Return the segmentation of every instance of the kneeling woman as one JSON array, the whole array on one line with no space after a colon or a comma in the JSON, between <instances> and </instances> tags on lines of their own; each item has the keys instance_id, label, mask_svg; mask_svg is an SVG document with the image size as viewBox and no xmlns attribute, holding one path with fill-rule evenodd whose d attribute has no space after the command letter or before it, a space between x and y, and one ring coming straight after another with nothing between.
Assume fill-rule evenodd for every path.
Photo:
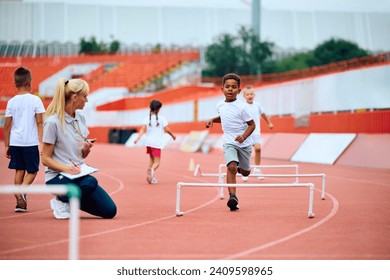
<instances>
[{"instance_id":1,"label":"kneeling woman","mask_svg":"<svg viewBox=\"0 0 390 280\"><path fill-rule=\"evenodd\" d=\"M113 218L117 212L117 208L114 202L104 189L100 185L95 177L88 175L74 179L70 179L59 173L62 172L74 175L80 173L80 166L84 163L84 159L88 156L93 146L91 142L86 140L89 133L84 116L78 111L84 108L85 104L88 100L89 87L86 81L79 79L60 79L56 87L51 104L47 108L46 113L47 117L44 123L42 158L42 163L46 166L45 175L45 181L49 188L51 184L74 184L79 186L81 192L80 209L90 214L104 218ZM69 202L67 196L56 196L50 202L55 218L60 219L68 219L70 215Z\"/></svg>"}]
</instances>

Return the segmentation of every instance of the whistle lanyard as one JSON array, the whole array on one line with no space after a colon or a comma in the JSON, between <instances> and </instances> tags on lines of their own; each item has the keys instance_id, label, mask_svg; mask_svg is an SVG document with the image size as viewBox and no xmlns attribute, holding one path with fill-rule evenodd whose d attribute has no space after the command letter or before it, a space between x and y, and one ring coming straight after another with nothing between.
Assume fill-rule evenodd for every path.
<instances>
[{"instance_id":1,"label":"whistle lanyard","mask_svg":"<svg viewBox=\"0 0 390 280\"><path fill-rule=\"evenodd\" d=\"M70 123L75 130L78 134L80 137L78 139L78 151L80 159L82 158L82 151L84 139L84 136L82 134L77 120L74 120L71 122ZM75 121L76 123L78 125L75 125Z\"/></svg>"}]
</instances>

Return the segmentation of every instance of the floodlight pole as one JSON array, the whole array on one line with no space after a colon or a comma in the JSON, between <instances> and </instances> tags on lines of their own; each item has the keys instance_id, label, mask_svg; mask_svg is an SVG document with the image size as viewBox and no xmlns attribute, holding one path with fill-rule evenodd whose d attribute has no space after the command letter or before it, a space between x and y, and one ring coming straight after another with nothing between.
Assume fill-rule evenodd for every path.
<instances>
[{"instance_id":1,"label":"floodlight pole","mask_svg":"<svg viewBox=\"0 0 390 280\"><path fill-rule=\"evenodd\" d=\"M260 42L260 15L261 9L260 5L260 0L252 0L252 27L254 35L256 35L259 39Z\"/></svg>"},{"instance_id":2,"label":"floodlight pole","mask_svg":"<svg viewBox=\"0 0 390 280\"><path fill-rule=\"evenodd\" d=\"M261 8L261 1L259 0L252 0L252 28L253 34L257 37L259 42L261 42L260 26L261 26L260 20ZM258 74L258 80L259 82L262 80L261 71L262 73L261 66L261 65L259 65Z\"/></svg>"}]
</instances>

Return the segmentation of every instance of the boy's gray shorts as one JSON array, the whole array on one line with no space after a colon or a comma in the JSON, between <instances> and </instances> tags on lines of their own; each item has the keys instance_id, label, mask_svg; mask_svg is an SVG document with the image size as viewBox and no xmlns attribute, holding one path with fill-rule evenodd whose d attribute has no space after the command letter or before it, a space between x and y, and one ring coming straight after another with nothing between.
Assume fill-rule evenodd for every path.
<instances>
[{"instance_id":1,"label":"boy's gray shorts","mask_svg":"<svg viewBox=\"0 0 390 280\"><path fill-rule=\"evenodd\" d=\"M250 164L252 147L251 145L246 147L240 147L230 144L224 144L223 146L226 165L233 161L237 162L240 169L247 171L250 171Z\"/></svg>"}]
</instances>

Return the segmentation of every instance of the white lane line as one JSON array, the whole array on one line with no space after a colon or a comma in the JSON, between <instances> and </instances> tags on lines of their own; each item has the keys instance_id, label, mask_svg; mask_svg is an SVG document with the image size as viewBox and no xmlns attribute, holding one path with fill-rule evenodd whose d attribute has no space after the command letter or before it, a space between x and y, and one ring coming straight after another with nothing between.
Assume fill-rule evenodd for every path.
<instances>
[{"instance_id":1,"label":"white lane line","mask_svg":"<svg viewBox=\"0 0 390 280\"><path fill-rule=\"evenodd\" d=\"M8 219L13 218L19 218L37 214L49 211L53 211L50 208L48 209L41 210L37 211L29 211L25 213L23 213L15 214L3 217L0 217L0 220ZM109 193L111 195L113 195L123 190L124 188L124 183L120 180L119 179L108 174L103 172L98 172L105 176L110 178L118 182L119 187L115 190ZM32 187L35 185L31 185ZM46 194L49 195L51 194Z\"/></svg>"},{"instance_id":2,"label":"white lane line","mask_svg":"<svg viewBox=\"0 0 390 280\"><path fill-rule=\"evenodd\" d=\"M113 229L86 235L81 235L79 238L80 240L83 239L95 237L107 234L114 233L124 230L131 229L163 221L168 219L173 218L177 219L176 214L168 216L136 224ZM0 255L11 254L44 247L49 246L59 245L60 244L67 243L70 239L63 239L50 242L27 246L20 248L13 249L0 252ZM188 210L185 212L191 212L196 210L207 206L220 199L219 198L218 188L215 188L216 196L210 200L203 204L194 208ZM124 186L123 182L119 179L116 180L121 183L120 186ZM193 179L193 177L183 176L184 177ZM198 179L198 181L206 182L206 181ZM113 178L117 177L109 176ZM122 188L120 187L118 191ZM173 211L174 213L174 208Z\"/></svg>"},{"instance_id":3,"label":"white lane line","mask_svg":"<svg viewBox=\"0 0 390 280\"><path fill-rule=\"evenodd\" d=\"M333 207L330 213L325 217L316 223L308 227L289 235L279 239L260 245L240 252L222 258L222 260L227 260L241 258L257 252L271 247L282 243L290 240L296 237L300 236L317 228L331 219L337 212L339 208L339 203L337 199L328 193L325 194L330 197L333 202ZM321 190L317 189L315 190L321 192Z\"/></svg>"}]
</instances>

